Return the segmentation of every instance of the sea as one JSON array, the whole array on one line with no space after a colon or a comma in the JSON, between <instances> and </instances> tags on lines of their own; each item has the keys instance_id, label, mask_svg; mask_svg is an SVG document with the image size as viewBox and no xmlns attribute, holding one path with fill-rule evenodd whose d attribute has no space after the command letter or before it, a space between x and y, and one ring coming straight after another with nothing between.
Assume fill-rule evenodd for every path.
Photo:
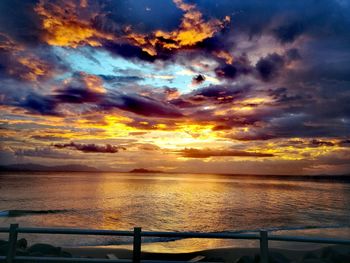
<instances>
[{"instance_id":1,"label":"sea","mask_svg":"<svg viewBox=\"0 0 350 263\"><path fill-rule=\"evenodd\" d=\"M17 223L23 227L56 227L125 230L132 230L136 226L148 231L184 231L222 233L258 233L261 229L268 230L270 235L284 235L350 239L350 182L314 180L291 177L280 177L237 175L150 173L138 174L127 173L79 172L13 172L0 174L0 227L7 227L12 223ZM223 247L255 247L259 244L253 240L235 240L146 237L141 241L143 251L184 252ZM48 243L59 246L91 246L131 248L132 240L128 237L30 234L20 234L19 238L26 238L30 244L37 243ZM272 247L295 249L309 249L320 245L285 242L269 242ZM0 232L0 239L7 239L7 234Z\"/></svg>"}]
</instances>

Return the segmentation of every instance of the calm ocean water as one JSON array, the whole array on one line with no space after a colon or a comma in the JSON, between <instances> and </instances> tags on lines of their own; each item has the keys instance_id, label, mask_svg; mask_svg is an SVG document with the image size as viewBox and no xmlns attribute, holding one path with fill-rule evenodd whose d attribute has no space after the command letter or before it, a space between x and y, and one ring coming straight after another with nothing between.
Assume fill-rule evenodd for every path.
<instances>
[{"instance_id":1,"label":"calm ocean water","mask_svg":"<svg viewBox=\"0 0 350 263\"><path fill-rule=\"evenodd\" d=\"M254 177L234 177L218 175L178 174L133 174L111 173L14 173L12 174L0 174L0 226L7 226L11 223L18 223L22 226L63 227L130 230L135 226L140 226L145 230L216 232L256 231L263 228L273 230L275 234L302 235L327 237L350 238L350 184L343 183L265 179ZM234 241L148 238L144 240L146 250L190 251L212 247L235 246L256 246L255 241ZM127 246L131 243L128 238L33 235L20 235L32 242L48 242L63 246L97 246L116 245ZM7 237L0 234L0 238ZM296 243L294 248L298 248Z\"/></svg>"}]
</instances>

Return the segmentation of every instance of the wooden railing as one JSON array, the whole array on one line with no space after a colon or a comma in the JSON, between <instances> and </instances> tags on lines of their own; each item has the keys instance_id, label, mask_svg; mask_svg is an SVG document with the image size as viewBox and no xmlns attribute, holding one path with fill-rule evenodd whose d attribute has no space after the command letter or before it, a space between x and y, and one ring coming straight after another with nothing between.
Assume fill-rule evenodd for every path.
<instances>
[{"instance_id":1,"label":"wooden railing","mask_svg":"<svg viewBox=\"0 0 350 263\"><path fill-rule=\"evenodd\" d=\"M186 238L222 239L237 239L260 240L260 251L261 263L268 263L269 254L268 241L279 241L300 242L350 245L350 239L319 238L295 236L269 235L267 230L261 230L259 234L218 233L179 232L164 232L144 231L139 227L135 227L133 231L105 230L58 228L47 228L21 227L17 224L11 224L9 228L0 228L0 233L9 233L9 244L7 256L0 256L0 262L12 263L19 262L67 262L71 263L75 262L80 263L151 263L158 263L162 262L171 263L181 263L185 261L169 261L141 260L141 249L142 237L163 237ZM16 246L19 233L52 234L96 235L111 236L126 236L133 237L133 244L132 259L128 260L120 259L77 258L48 257L16 256Z\"/></svg>"}]
</instances>

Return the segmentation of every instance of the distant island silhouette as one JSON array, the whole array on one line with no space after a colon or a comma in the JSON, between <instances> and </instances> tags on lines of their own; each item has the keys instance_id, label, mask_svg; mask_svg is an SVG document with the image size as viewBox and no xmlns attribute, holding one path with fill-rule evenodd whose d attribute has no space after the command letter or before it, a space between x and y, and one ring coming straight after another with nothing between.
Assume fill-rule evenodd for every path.
<instances>
[{"instance_id":1,"label":"distant island silhouette","mask_svg":"<svg viewBox=\"0 0 350 263\"><path fill-rule=\"evenodd\" d=\"M141 168L135 168L137 169L130 170L129 173L163 173L163 171L156 170L152 170Z\"/></svg>"},{"instance_id":2,"label":"distant island silhouette","mask_svg":"<svg viewBox=\"0 0 350 263\"><path fill-rule=\"evenodd\" d=\"M89 166L77 164L71 164L55 166L48 166L39 164L29 163L19 164L0 165L0 172L120 172L122 171L105 170L101 170L97 168ZM163 173L163 171L146 169L144 168L136 168L126 172L129 173Z\"/></svg>"},{"instance_id":3,"label":"distant island silhouette","mask_svg":"<svg viewBox=\"0 0 350 263\"><path fill-rule=\"evenodd\" d=\"M18 172L25 172L29 171L34 172L87 172L99 172L100 170L94 167L87 166L78 164L72 164L56 166L48 166L37 164L29 163L25 163L27 164L18 164L4 165L0 166L0 171L5 172L15 171Z\"/></svg>"},{"instance_id":4,"label":"distant island silhouette","mask_svg":"<svg viewBox=\"0 0 350 263\"><path fill-rule=\"evenodd\" d=\"M92 173L96 172L121 173L169 173L168 171L166 172L158 170L154 170L142 168L137 168L127 171L117 171L110 168L108 169L100 169L84 165L76 164L71 164L55 166L47 166L39 164L29 163L21 164L0 165L0 173L9 172L88 172ZM316 181L325 182L323 181L332 182L337 182L350 183L350 174L328 175L329 174L311 175L279 175L257 174L232 174L212 173L216 175L228 176L245 179L246 178L271 179L283 180L304 181ZM177 174L177 172L169 172L172 174ZM199 176L202 174L198 173L197 175ZM185 171L180 173L186 173Z\"/></svg>"}]
</instances>

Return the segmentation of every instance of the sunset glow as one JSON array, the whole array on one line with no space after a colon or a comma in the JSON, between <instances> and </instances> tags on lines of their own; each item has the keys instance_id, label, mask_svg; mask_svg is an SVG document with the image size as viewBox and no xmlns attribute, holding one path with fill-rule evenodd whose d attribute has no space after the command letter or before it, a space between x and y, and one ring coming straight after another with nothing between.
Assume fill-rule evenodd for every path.
<instances>
[{"instance_id":1,"label":"sunset glow","mask_svg":"<svg viewBox=\"0 0 350 263\"><path fill-rule=\"evenodd\" d=\"M18 16L7 14L6 10L14 7L3 5L3 21L0 30L0 109L0 156L1 164L32 163L48 165L81 164L107 171L127 171L138 168L175 172L273 174L344 174L350 171L350 132L349 47L346 43L346 34L334 33L343 30L343 26L336 27L331 18L313 22L293 20L294 14L299 14L298 6L291 5L290 13L284 13L274 6L266 9L271 17L259 20L241 5L223 1L219 4L180 0L136 4L131 1L105 1L41 1L21 1ZM348 13L349 5L343 6L342 1L335 1L333 13L337 18ZM313 16L316 21L318 12L328 11L328 7L320 5ZM346 29L350 21L338 19ZM327 33L333 26L337 29Z\"/></svg>"}]
</instances>

